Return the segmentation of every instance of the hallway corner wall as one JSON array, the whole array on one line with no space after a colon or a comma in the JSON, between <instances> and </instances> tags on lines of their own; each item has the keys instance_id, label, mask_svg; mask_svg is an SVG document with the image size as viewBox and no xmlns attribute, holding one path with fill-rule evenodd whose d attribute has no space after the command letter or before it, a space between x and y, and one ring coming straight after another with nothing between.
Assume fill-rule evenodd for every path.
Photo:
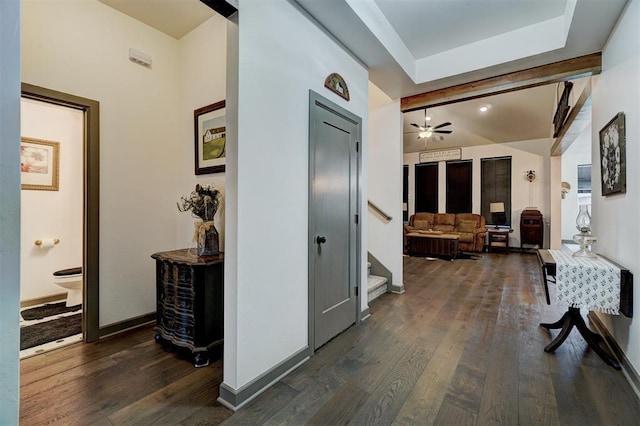
<instances>
[{"instance_id":1,"label":"hallway corner wall","mask_svg":"<svg viewBox=\"0 0 640 426\"><path fill-rule=\"evenodd\" d=\"M388 99L388 104L381 106L369 111L369 128L367 190L368 199L393 218L388 224L376 214L368 210L367 214L368 228L367 239L368 249L393 275L392 285L399 288L403 288L402 239L403 220L402 213L403 164L402 115L400 111L400 101ZM372 88L370 84L370 91L378 88Z\"/></svg>"},{"instance_id":2,"label":"hallway corner wall","mask_svg":"<svg viewBox=\"0 0 640 426\"><path fill-rule=\"evenodd\" d=\"M367 104L368 71L291 2L284 0L266 2L246 0L239 15L238 76L238 135L237 151L228 153L228 173L238 176L234 193L227 196L229 212L236 212L237 245L226 253L227 259L234 268L233 274L225 273L226 287L234 287L233 294L225 295L225 305L236 303L235 309L225 310L225 331L236 330L235 347L225 347L224 388L237 395L253 395L259 385L280 366L301 354L306 355L308 344L308 235L309 117L309 89L314 90L363 119L362 179L366 178ZM347 82L352 99L348 102L324 88L325 78L333 72L339 72ZM366 229L364 223L361 229L362 258L360 276L366 276ZM366 191L360 206L361 213L366 210Z\"/></svg>"},{"instance_id":3,"label":"hallway corner wall","mask_svg":"<svg viewBox=\"0 0 640 426\"><path fill-rule=\"evenodd\" d=\"M637 142L640 138L640 62L640 0L630 0L627 4L603 50L602 63L602 71L593 90L592 131L591 135L592 169L592 225L593 233L598 239L595 250L626 267L637 277L639 276L640 226L637 215L640 208L640 168L636 167L640 158L640 146ZM619 193L603 196L601 188L601 176L599 132L618 112L624 112L626 116L626 193ZM640 321L637 317L632 319L621 316L612 316L597 314L615 339L636 371L640 371ZM640 291L634 291L633 304L637 312L640 305Z\"/></svg>"},{"instance_id":4,"label":"hallway corner wall","mask_svg":"<svg viewBox=\"0 0 640 426\"><path fill-rule=\"evenodd\" d=\"M19 418L19 324L20 274L19 262L20 244L20 171L18 160L19 156L20 124L20 2L16 0L2 0L0 4L0 88L0 164L0 337L0 349L0 424L17 425Z\"/></svg>"}]
</instances>

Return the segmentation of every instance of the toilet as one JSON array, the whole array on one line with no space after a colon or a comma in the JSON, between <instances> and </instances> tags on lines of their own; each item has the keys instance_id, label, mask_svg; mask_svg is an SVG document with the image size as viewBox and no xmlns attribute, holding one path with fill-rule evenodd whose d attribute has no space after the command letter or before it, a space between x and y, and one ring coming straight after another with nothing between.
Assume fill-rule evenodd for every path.
<instances>
[{"instance_id":1,"label":"toilet","mask_svg":"<svg viewBox=\"0 0 640 426\"><path fill-rule=\"evenodd\" d=\"M77 267L57 271L53 273L53 283L66 289L67 293L66 306L68 307L82 304L83 300L83 274L82 267Z\"/></svg>"}]
</instances>

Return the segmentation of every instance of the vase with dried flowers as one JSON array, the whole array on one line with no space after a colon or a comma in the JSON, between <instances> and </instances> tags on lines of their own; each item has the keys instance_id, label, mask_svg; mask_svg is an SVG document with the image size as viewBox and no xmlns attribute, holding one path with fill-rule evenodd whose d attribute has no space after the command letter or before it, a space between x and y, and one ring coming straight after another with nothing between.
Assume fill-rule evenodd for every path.
<instances>
[{"instance_id":1,"label":"vase with dried flowers","mask_svg":"<svg viewBox=\"0 0 640 426\"><path fill-rule=\"evenodd\" d=\"M190 211L194 217L202 219L194 223L194 228L193 241L196 245L198 255L210 255L219 253L219 238L218 233L214 225L214 217L219 207L221 194L213 185L204 185L196 184L195 189L186 197L181 197L177 205L179 211L183 212Z\"/></svg>"}]
</instances>

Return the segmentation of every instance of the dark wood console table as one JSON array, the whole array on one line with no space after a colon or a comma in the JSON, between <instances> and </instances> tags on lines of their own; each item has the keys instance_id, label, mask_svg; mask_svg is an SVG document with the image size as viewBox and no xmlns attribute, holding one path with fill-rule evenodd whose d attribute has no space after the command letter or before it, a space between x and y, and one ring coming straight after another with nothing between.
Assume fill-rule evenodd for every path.
<instances>
[{"instance_id":1,"label":"dark wood console table","mask_svg":"<svg viewBox=\"0 0 640 426\"><path fill-rule=\"evenodd\" d=\"M156 333L155 338L158 343L167 343L191 350L194 366L199 367L208 365L211 350L223 344L224 254L201 256L192 255L187 248L171 251L154 253L151 257L156 260L156 288L157 304Z\"/></svg>"},{"instance_id":2,"label":"dark wood console table","mask_svg":"<svg viewBox=\"0 0 640 426\"><path fill-rule=\"evenodd\" d=\"M555 339L544 348L545 352L552 353L564 342L573 328L576 327L587 343L589 347L593 350L609 365L616 369L620 369L620 365L617 360L604 350L601 345L604 341L603 337L589 329L581 315L580 308L569 306L567 312L557 321L553 323L540 323L540 326L549 329L562 329ZM633 275L629 270L601 256L599 256L611 264L620 269L620 297L619 312L628 317L633 317ZM555 260L549 251L540 249L536 253L542 269L542 280L544 287L547 304L550 304L547 275L553 277L554 283L557 279L557 265Z\"/></svg>"}]
</instances>

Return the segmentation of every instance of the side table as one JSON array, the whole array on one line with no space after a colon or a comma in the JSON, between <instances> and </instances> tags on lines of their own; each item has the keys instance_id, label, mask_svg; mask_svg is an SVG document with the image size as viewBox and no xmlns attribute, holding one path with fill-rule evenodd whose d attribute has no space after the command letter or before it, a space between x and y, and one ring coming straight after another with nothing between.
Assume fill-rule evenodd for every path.
<instances>
[{"instance_id":1,"label":"side table","mask_svg":"<svg viewBox=\"0 0 640 426\"><path fill-rule=\"evenodd\" d=\"M501 250L507 254L508 254L509 250L509 235L512 231L511 229L490 228L489 227L487 231L488 235L488 251L493 253L496 249Z\"/></svg>"},{"instance_id":2,"label":"side table","mask_svg":"<svg viewBox=\"0 0 640 426\"><path fill-rule=\"evenodd\" d=\"M151 257L156 260L156 287L157 307L155 337L156 342L169 344L187 349L191 352L194 365L198 367L209 365L210 351L223 344L224 268L224 254L198 256L190 254L188 249L154 253Z\"/></svg>"}]
</instances>

